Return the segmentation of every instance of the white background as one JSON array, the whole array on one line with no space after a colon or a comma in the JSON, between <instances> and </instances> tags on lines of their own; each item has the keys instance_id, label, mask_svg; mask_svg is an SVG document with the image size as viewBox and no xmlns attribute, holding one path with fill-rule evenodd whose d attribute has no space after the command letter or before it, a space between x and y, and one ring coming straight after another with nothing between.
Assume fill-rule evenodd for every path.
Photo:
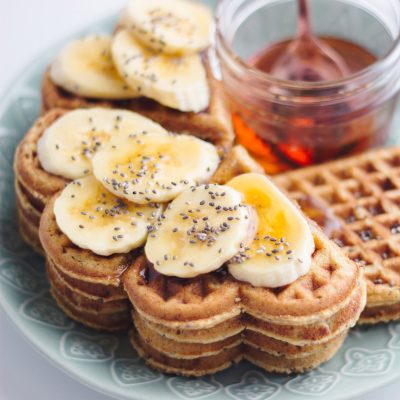
<instances>
[{"instance_id":1,"label":"white background","mask_svg":"<svg viewBox=\"0 0 400 400\"><path fill-rule=\"evenodd\" d=\"M0 94L4 91L21 70L43 50L60 39L91 22L101 18L122 8L126 0L0 0ZM50 399L63 400L110 400L110 398L96 393L76 382L54 367L27 344L9 321L3 311L0 311L0 400L46 400ZM385 400L399 400L400 382L386 387L361 398L360 400L374 400L378 397Z\"/></svg>"}]
</instances>

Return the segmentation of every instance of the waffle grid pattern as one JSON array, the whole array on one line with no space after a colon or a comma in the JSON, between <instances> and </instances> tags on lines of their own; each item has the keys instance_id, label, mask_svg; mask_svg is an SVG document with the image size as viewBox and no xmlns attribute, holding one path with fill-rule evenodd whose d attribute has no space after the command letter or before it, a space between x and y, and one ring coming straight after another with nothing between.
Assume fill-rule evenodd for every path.
<instances>
[{"instance_id":1,"label":"waffle grid pattern","mask_svg":"<svg viewBox=\"0 0 400 400\"><path fill-rule=\"evenodd\" d=\"M146 305L151 307L155 301L159 310L154 317L161 318L170 309L174 311L178 305L184 306L190 315L193 310L189 309L194 305L202 305L211 294L214 303L220 301L226 308L228 303L228 289L233 301L232 307L237 307L241 302L248 303L250 297L252 305L258 304L252 312L258 314L257 310L264 310L267 303L269 313L280 315L286 313L296 315L303 315L307 311L332 307L333 302L326 299L327 293L337 301L343 301L354 282L356 274L352 266L343 266L342 262L337 263L337 253L332 251L327 240L320 237L319 233L314 233L316 249L313 256L313 261L310 272L289 285L277 288L254 288L250 285L232 279L225 269L209 274L190 279L184 279L167 277L157 273L146 271L155 271L142 259L136 260L137 266L125 275L125 287L129 295L132 279L136 274L137 283L147 295L151 294L151 304L145 301Z\"/></svg>"},{"instance_id":2,"label":"waffle grid pattern","mask_svg":"<svg viewBox=\"0 0 400 400\"><path fill-rule=\"evenodd\" d=\"M295 200L299 203L305 213L318 222L329 236L342 248L350 258L363 268L369 289L369 298L377 291L393 288L392 292L400 287L400 148L398 149L385 149L368 153L364 155L280 175L275 180ZM393 303L393 292L390 299ZM400 292L396 296L400 299Z\"/></svg>"}]
</instances>

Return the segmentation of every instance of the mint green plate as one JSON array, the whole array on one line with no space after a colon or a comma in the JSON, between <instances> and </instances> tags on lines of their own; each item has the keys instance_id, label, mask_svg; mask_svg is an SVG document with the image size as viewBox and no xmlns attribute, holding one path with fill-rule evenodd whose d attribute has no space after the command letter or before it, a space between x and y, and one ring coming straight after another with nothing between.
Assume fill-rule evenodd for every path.
<instances>
[{"instance_id":1,"label":"mint green plate","mask_svg":"<svg viewBox=\"0 0 400 400\"><path fill-rule=\"evenodd\" d=\"M202 399L285 400L314 397L324 399L343 399L357 396L400 378L400 323L353 330L335 358L314 371L303 375L281 376L266 373L248 363L243 362L211 377L196 379L167 376L148 368L131 347L126 335L99 334L74 323L60 311L50 296L44 270L43 259L37 256L25 246L18 235L13 184L12 160L15 147L38 114L40 105L39 91L40 79L45 68L62 44L61 42L44 53L23 72L5 94L0 103L0 304L18 329L30 343L54 364L76 379L96 390L121 399L178 399L193 400ZM115 18L110 18L91 26L73 36L80 36L87 33L110 31Z\"/></svg>"}]
</instances>

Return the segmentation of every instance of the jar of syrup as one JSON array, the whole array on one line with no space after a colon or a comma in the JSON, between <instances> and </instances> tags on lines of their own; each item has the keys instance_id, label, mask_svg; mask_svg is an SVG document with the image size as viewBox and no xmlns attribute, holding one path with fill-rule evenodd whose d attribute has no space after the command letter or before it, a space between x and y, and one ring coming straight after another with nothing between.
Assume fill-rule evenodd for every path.
<instances>
[{"instance_id":1,"label":"jar of syrup","mask_svg":"<svg viewBox=\"0 0 400 400\"><path fill-rule=\"evenodd\" d=\"M400 87L400 0L307 0L258 0L221 0L217 12L215 55L219 65L216 69L223 81L225 106L231 114L236 137L264 167L267 173L274 174L293 168L305 166L360 152L373 147L383 145L387 139ZM296 56L301 53L304 62L299 62Z\"/></svg>"}]
</instances>

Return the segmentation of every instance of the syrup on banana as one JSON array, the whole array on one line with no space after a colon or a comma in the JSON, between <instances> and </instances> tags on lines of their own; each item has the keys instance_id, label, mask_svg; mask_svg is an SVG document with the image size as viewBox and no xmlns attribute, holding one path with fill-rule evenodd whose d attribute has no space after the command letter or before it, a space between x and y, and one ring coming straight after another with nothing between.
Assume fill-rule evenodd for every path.
<instances>
[{"instance_id":1,"label":"syrup on banana","mask_svg":"<svg viewBox=\"0 0 400 400\"><path fill-rule=\"evenodd\" d=\"M165 275L188 278L207 273L219 268L249 242L253 239L257 223L256 218L250 207L242 204L243 195L230 187L212 184L188 188L169 204L165 212L157 223L156 228L149 236L144 249L147 257L157 271Z\"/></svg>"},{"instance_id":2,"label":"syrup on banana","mask_svg":"<svg viewBox=\"0 0 400 400\"><path fill-rule=\"evenodd\" d=\"M139 204L146 204L152 202L166 202L172 200L187 187L209 181L219 163L219 157L215 146L193 136L151 131L126 135L121 133L113 136L107 145L93 157L92 163L94 175L108 190L118 196Z\"/></svg>"},{"instance_id":3,"label":"syrup on banana","mask_svg":"<svg viewBox=\"0 0 400 400\"><path fill-rule=\"evenodd\" d=\"M80 109L68 112L55 121L51 126L47 128L38 143L38 157L42 167L48 172L69 179L75 179L86 176L92 172L91 160L95 153L101 149L109 141L111 136L125 133L127 135L133 132L141 132L151 130L155 132L166 132L160 125L136 113L124 110L114 110L102 108L92 108L90 109Z\"/></svg>"},{"instance_id":4,"label":"syrup on banana","mask_svg":"<svg viewBox=\"0 0 400 400\"><path fill-rule=\"evenodd\" d=\"M162 206L158 204L138 205L123 200L111 194L91 176L73 181L66 186L54 203L54 212L57 224L61 231L75 244L83 249L88 249L97 254L107 256L116 253L126 253L142 245L145 241L152 225L162 213Z\"/></svg>"},{"instance_id":5,"label":"syrup on banana","mask_svg":"<svg viewBox=\"0 0 400 400\"><path fill-rule=\"evenodd\" d=\"M277 287L288 285L309 271L314 250L314 241L308 222L301 212L265 175L254 173L239 175L226 184L240 192L244 195L244 203L254 208L258 217L258 226L256 236L251 244L232 258L228 265L229 272L238 280L249 282L254 286Z\"/></svg>"}]
</instances>

